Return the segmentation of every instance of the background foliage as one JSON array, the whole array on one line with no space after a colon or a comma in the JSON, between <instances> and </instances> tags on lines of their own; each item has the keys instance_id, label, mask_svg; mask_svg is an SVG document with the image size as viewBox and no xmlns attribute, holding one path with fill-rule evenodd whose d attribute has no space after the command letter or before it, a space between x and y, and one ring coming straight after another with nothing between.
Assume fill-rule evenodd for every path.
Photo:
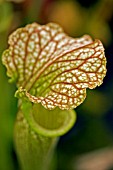
<instances>
[{"instance_id":1,"label":"background foliage","mask_svg":"<svg viewBox=\"0 0 113 170\"><path fill-rule=\"evenodd\" d=\"M78 37L86 33L91 35L94 39L98 38L102 41L104 45L106 50L107 64L107 75L104 80L104 84L98 88L92 91L87 90L87 98L83 104L76 109L78 117L77 122L71 131L60 139L57 149L57 156L58 164L55 170L94 170L99 168L99 170L113 170L113 24L113 0L94 0L90 1L86 0L0 0L0 54L1 56L3 51L7 46L7 40L8 36L11 32L17 28L25 25L32 22L37 22L43 24L50 22L54 22L59 23L70 36L74 37ZM6 71L1 62L0 63L0 170L17 170L19 169L17 160L14 148L13 139L13 130L17 109L17 99L14 98L14 94L16 87L13 85L8 83L8 79L6 75Z\"/></svg>"}]
</instances>

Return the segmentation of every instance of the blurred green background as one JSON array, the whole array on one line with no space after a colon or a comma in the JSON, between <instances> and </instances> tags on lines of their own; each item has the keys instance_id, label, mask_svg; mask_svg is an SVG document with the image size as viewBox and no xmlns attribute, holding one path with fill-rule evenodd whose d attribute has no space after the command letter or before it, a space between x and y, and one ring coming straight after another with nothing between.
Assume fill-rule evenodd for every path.
<instances>
[{"instance_id":1,"label":"blurred green background","mask_svg":"<svg viewBox=\"0 0 113 170\"><path fill-rule=\"evenodd\" d=\"M41 24L45 24L49 22L55 22L60 24L64 29L66 33L73 37L78 37L87 34L91 35L94 39L98 38L103 42L105 49L107 60L107 74L104 80L103 85L99 87L94 90L87 90L87 98L83 104L79 106L76 110L77 114L77 121L73 129L61 138L58 144L57 151L57 163L56 170L113 170L113 23L113 0L0 0L0 57L2 54L3 50L7 48L7 43L8 35L16 29L16 28L24 26L29 23L36 22ZM8 79L6 75L6 70L0 60L0 170L19 170L18 161L15 152L13 140L13 131L17 110L17 99L13 97L16 89L15 85L8 83Z\"/></svg>"}]
</instances>

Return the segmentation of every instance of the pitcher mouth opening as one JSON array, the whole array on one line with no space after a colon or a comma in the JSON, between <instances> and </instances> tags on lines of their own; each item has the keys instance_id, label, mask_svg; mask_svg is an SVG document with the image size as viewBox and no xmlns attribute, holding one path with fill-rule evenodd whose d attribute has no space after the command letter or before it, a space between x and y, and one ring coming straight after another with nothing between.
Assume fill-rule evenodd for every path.
<instances>
[{"instance_id":1,"label":"pitcher mouth opening","mask_svg":"<svg viewBox=\"0 0 113 170\"><path fill-rule=\"evenodd\" d=\"M31 109L27 109L29 110L27 113L22 110L24 113L25 118L27 119L28 123L35 132L41 135L47 136L48 137L52 137L61 136L68 132L72 127L74 124L76 120L76 112L73 110L61 110L57 107L53 110L49 110L49 111L46 109L40 104L33 104ZM29 104L24 104L29 107L31 104L32 103L27 103Z\"/></svg>"}]
</instances>

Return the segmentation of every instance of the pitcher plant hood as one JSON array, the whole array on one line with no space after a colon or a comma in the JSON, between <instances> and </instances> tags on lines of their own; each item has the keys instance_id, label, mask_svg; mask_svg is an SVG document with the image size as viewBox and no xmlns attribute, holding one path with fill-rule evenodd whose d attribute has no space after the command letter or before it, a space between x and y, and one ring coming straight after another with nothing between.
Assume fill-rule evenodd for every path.
<instances>
[{"instance_id":1,"label":"pitcher plant hood","mask_svg":"<svg viewBox=\"0 0 113 170\"><path fill-rule=\"evenodd\" d=\"M49 109L53 109L57 106L61 109L71 109L75 108L83 102L86 96L86 88L92 89L96 87L101 85L106 74L106 60L103 46L100 40L97 39L93 41L89 35L85 35L79 38L72 38L65 34L60 26L54 23L50 23L45 25L40 25L36 23L33 23L28 25L23 28L19 28L10 35L8 40L9 48L4 51L2 59L4 64L7 69L7 75L11 78L10 81L16 81L18 89L15 95L19 97L24 97L28 100L34 103L41 103L45 108Z\"/></svg>"}]
</instances>

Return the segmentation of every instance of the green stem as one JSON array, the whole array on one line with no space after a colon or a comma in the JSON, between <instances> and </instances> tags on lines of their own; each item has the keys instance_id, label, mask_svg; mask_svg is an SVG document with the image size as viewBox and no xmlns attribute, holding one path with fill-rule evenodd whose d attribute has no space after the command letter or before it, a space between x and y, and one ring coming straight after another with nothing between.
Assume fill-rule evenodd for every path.
<instances>
[{"instance_id":1,"label":"green stem","mask_svg":"<svg viewBox=\"0 0 113 170\"><path fill-rule=\"evenodd\" d=\"M24 102L19 112L18 113L16 122L15 127L15 137L14 135L15 140L15 144L17 155L19 159L22 170L50 170L51 165L53 156L54 154L55 147L58 141L60 135L62 135L68 131L72 126L74 123L76 118L75 113L74 111L63 111L57 108L52 111L49 111L42 107L40 104L36 105L34 103L33 107L32 104L28 102Z\"/></svg>"}]
</instances>

